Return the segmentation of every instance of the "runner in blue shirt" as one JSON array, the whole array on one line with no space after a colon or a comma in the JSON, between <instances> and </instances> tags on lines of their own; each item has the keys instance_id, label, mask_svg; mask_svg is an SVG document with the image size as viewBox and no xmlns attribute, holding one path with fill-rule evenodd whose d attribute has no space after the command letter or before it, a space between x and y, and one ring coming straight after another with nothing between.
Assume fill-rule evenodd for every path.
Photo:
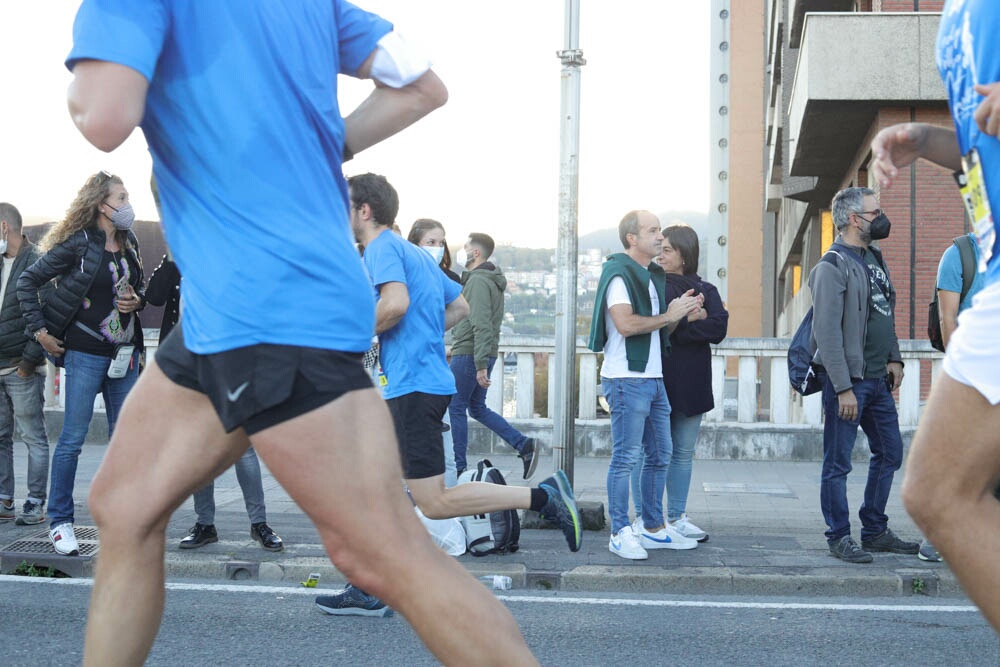
<instances>
[{"instance_id":1,"label":"runner in blue shirt","mask_svg":"<svg viewBox=\"0 0 1000 667\"><path fill-rule=\"evenodd\" d=\"M461 293L461 287L441 271L431 255L392 231L398 211L398 194L384 176L368 173L348 178L351 204L351 224L356 239L364 248L364 262L377 295L375 330L379 337L381 372L379 379L395 426L406 483L418 507L430 519L445 519L512 509L534 510L558 524L573 552L579 550L582 536L578 511L565 474L560 470L534 488L473 482L446 488L442 420L457 386L447 361L443 340L444 332L468 316L470 307ZM321 596L316 602L327 613L338 613L342 605L338 596Z\"/></svg>"},{"instance_id":2,"label":"runner in blue shirt","mask_svg":"<svg viewBox=\"0 0 1000 667\"><path fill-rule=\"evenodd\" d=\"M964 588L994 627L1000 630L1000 597L995 593L1000 571L1000 501L993 495L1000 477L1000 357L995 342L1000 323L1000 263L997 259L997 215L1000 209L1000 53L995 46L1000 34L1000 5L994 0L949 0L943 8L937 43L937 63L946 89L955 128L950 129L912 122L883 129L872 142L872 177L884 188L892 187L901 169L922 158L955 171L979 247L980 271L985 270L985 287L973 300L973 307L962 314L947 349L941 375L936 379L912 444L902 496L907 509L956 574Z\"/></svg>"},{"instance_id":3,"label":"runner in blue shirt","mask_svg":"<svg viewBox=\"0 0 1000 667\"><path fill-rule=\"evenodd\" d=\"M350 235L342 160L409 126L446 101L447 91L428 63L395 33L390 23L341 0L209 2L194 0L83 0L74 25L74 45L66 63L73 74L68 100L74 122L89 142L105 151L115 150L139 126L149 146L161 200L166 237L183 276L184 314L128 398L90 496L90 508L100 530L102 546L88 620L84 660L85 665L142 664L153 642L162 614L164 533L171 514L185 498L239 458L250 442L272 472L314 522L339 571L401 611L437 658L449 664L474 664L486 655L503 664L530 664L534 661L509 611L432 542L399 484L401 472L389 415L360 363L375 323L374 301ZM379 83L360 107L343 119L337 101L338 72Z\"/></svg>"}]
</instances>

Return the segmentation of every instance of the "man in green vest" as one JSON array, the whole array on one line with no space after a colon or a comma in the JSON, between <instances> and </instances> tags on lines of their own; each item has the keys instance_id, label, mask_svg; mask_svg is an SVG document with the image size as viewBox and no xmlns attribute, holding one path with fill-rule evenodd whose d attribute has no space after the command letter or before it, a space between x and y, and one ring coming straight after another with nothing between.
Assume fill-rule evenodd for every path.
<instances>
[{"instance_id":1,"label":"man in green vest","mask_svg":"<svg viewBox=\"0 0 1000 667\"><path fill-rule=\"evenodd\" d=\"M672 446L670 432L670 407L662 377L662 358L670 352L669 334L682 319L702 306L702 296L693 296L693 290L667 304L665 300L665 273L653 260L660 254L663 239L659 221L650 211L631 211L619 222L619 235L625 252L609 255L603 267L595 302L589 346L594 352L605 351L601 372L602 388L611 410L612 454L607 480L609 514L612 526L609 551L624 558L636 560L647 559L647 549L692 549L698 543L680 534L665 522L662 502ZM634 528L628 521L629 480L632 470L638 461L640 450L644 453L640 487L642 495L642 517L637 517Z\"/></svg>"}]
</instances>

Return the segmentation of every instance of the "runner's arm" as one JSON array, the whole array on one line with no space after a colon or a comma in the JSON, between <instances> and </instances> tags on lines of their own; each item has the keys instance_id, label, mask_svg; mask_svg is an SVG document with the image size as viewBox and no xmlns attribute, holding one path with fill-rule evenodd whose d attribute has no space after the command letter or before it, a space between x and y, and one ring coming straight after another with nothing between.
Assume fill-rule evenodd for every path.
<instances>
[{"instance_id":1,"label":"runner's arm","mask_svg":"<svg viewBox=\"0 0 1000 667\"><path fill-rule=\"evenodd\" d=\"M407 312L410 302L408 290L404 283L394 281L379 285L379 299L376 306L376 322L375 333L379 334L395 326Z\"/></svg>"},{"instance_id":2,"label":"runner's arm","mask_svg":"<svg viewBox=\"0 0 1000 667\"><path fill-rule=\"evenodd\" d=\"M134 69L112 62L93 60L82 60L73 67L73 79L68 90L68 106L73 122L88 141L102 151L111 152L123 143L142 120L145 110L145 103L148 83L144 76Z\"/></svg>"}]
</instances>

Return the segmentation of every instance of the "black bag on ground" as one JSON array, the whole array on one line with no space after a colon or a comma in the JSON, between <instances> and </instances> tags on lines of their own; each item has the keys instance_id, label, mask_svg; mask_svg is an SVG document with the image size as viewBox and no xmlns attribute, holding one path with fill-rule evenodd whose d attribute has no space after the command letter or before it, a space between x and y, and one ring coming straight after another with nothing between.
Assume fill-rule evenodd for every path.
<instances>
[{"instance_id":1,"label":"black bag on ground","mask_svg":"<svg viewBox=\"0 0 1000 667\"><path fill-rule=\"evenodd\" d=\"M468 552L474 556L483 556L496 553L514 553L519 549L520 521L517 510L509 509L483 514L461 517L461 522L466 534ZM457 483L482 482L506 485L506 481L500 471L492 466L490 460L482 459L475 467L464 471Z\"/></svg>"},{"instance_id":2,"label":"black bag on ground","mask_svg":"<svg viewBox=\"0 0 1000 667\"><path fill-rule=\"evenodd\" d=\"M977 269L974 249L972 245L972 239L966 234L953 239L953 243L958 247L961 260L963 283L959 303L964 300L974 280ZM945 349L941 327L939 308L938 290L936 284L933 291L933 298L929 305L927 332L930 343L933 348L943 352Z\"/></svg>"}]
</instances>

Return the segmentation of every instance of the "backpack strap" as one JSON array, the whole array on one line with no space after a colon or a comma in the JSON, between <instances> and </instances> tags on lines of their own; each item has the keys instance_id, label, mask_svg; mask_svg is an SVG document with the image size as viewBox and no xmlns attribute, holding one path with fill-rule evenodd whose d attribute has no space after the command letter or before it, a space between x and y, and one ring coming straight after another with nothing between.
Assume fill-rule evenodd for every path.
<instances>
[{"instance_id":1,"label":"backpack strap","mask_svg":"<svg viewBox=\"0 0 1000 667\"><path fill-rule=\"evenodd\" d=\"M961 261L963 284L959 303L963 302L967 295L975 278L977 272L977 268L975 258L975 251L972 244L972 239L966 234L953 239L953 243L958 247Z\"/></svg>"}]
</instances>

